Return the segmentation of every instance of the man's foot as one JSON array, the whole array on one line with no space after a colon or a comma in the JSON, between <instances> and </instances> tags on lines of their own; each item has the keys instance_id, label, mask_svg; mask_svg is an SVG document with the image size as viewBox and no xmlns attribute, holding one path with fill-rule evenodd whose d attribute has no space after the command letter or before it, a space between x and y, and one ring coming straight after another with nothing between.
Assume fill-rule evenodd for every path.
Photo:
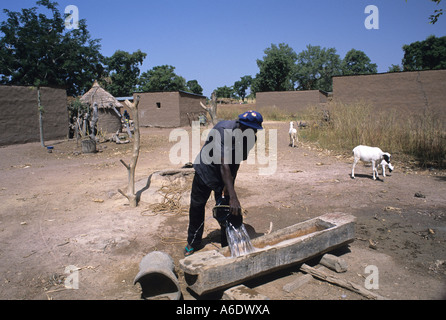
<instances>
[{"instance_id":1,"label":"man's foot","mask_svg":"<svg viewBox=\"0 0 446 320\"><path fill-rule=\"evenodd\" d=\"M184 256L186 257L193 254L194 252L194 248L192 248L188 243L184 250Z\"/></svg>"}]
</instances>

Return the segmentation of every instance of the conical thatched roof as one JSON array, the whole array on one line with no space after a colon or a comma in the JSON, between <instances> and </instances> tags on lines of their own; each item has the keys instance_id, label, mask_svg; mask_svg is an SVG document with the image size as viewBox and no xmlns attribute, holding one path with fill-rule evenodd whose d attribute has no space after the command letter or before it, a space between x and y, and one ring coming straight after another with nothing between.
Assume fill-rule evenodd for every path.
<instances>
[{"instance_id":1,"label":"conical thatched roof","mask_svg":"<svg viewBox=\"0 0 446 320\"><path fill-rule=\"evenodd\" d=\"M81 102L88 104L91 106L96 102L98 104L98 108L105 108L107 109L115 107L123 107L123 105L113 96L99 85L97 81L95 81L91 89L80 98Z\"/></svg>"}]
</instances>

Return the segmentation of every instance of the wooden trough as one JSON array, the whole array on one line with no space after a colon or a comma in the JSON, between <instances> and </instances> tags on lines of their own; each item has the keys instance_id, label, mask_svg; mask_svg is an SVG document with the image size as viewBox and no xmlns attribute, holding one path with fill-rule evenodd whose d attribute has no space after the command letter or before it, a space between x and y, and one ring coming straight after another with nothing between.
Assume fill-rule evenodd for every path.
<instances>
[{"instance_id":1,"label":"wooden trough","mask_svg":"<svg viewBox=\"0 0 446 320\"><path fill-rule=\"evenodd\" d=\"M180 260L180 267L184 272L186 283L191 290L200 295L230 287L248 280L292 265L301 263L313 257L323 254L336 248L348 244L354 240L355 228L354 229L355 217L344 213L329 213L324 215L271 233L252 240L252 244L256 248L255 252L239 257L231 258L229 248L199 252Z\"/></svg>"}]
</instances>

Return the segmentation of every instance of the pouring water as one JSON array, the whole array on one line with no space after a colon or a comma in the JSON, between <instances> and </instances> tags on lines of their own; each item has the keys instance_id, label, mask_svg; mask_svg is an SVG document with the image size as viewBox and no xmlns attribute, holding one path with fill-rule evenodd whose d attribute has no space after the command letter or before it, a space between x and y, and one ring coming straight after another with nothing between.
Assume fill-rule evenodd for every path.
<instances>
[{"instance_id":1,"label":"pouring water","mask_svg":"<svg viewBox=\"0 0 446 320\"><path fill-rule=\"evenodd\" d=\"M229 248L231 253L231 257L237 257L253 252L254 248L251 243L250 238L245 227L243 223L238 227L236 227L228 221L226 227L226 234Z\"/></svg>"},{"instance_id":2,"label":"pouring water","mask_svg":"<svg viewBox=\"0 0 446 320\"><path fill-rule=\"evenodd\" d=\"M229 205L223 205L219 204L213 208L213 216L225 230L227 240L229 249L231 253L231 257L238 257L250 253L254 251L254 247L252 246L250 238L246 229L242 221L242 216L234 216L230 213L230 209Z\"/></svg>"}]
</instances>

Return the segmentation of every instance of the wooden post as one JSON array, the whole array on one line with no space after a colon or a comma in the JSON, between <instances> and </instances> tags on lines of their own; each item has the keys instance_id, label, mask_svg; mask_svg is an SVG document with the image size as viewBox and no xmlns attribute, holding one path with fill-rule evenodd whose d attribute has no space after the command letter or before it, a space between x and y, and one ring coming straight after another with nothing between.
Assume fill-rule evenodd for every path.
<instances>
[{"instance_id":1,"label":"wooden post","mask_svg":"<svg viewBox=\"0 0 446 320\"><path fill-rule=\"evenodd\" d=\"M95 101L93 104L93 109L92 118L90 122L90 126L91 130L90 137L91 139L96 141L96 125L98 121L98 105Z\"/></svg>"},{"instance_id":2,"label":"wooden post","mask_svg":"<svg viewBox=\"0 0 446 320\"><path fill-rule=\"evenodd\" d=\"M210 106L208 107L206 107L201 101L200 103L201 107L208 112L211 118L211 121L214 126L217 122L217 100L215 91L214 91L211 96Z\"/></svg>"},{"instance_id":3,"label":"wooden post","mask_svg":"<svg viewBox=\"0 0 446 320\"><path fill-rule=\"evenodd\" d=\"M37 89L38 106L39 118L39 124L40 138L40 142L42 147L45 147L44 137L43 128L43 108L41 105L41 95L40 86L38 86Z\"/></svg>"},{"instance_id":4,"label":"wooden post","mask_svg":"<svg viewBox=\"0 0 446 320\"><path fill-rule=\"evenodd\" d=\"M344 259L341 258L331 254L324 254L321 259L319 263L324 266L339 273L346 272L348 268L348 266Z\"/></svg>"},{"instance_id":5,"label":"wooden post","mask_svg":"<svg viewBox=\"0 0 446 320\"><path fill-rule=\"evenodd\" d=\"M126 168L128 172L128 182L127 193L124 193L122 190L118 189L119 192L128 199L131 207L137 207L137 198L135 192L135 170L139 155L140 145L140 133L139 126L138 107L140 96L137 96L135 103L130 103L127 99L125 102L126 105L130 110L132 112L134 124L134 134L133 149L131 163L127 164L121 159L120 161Z\"/></svg>"}]
</instances>

